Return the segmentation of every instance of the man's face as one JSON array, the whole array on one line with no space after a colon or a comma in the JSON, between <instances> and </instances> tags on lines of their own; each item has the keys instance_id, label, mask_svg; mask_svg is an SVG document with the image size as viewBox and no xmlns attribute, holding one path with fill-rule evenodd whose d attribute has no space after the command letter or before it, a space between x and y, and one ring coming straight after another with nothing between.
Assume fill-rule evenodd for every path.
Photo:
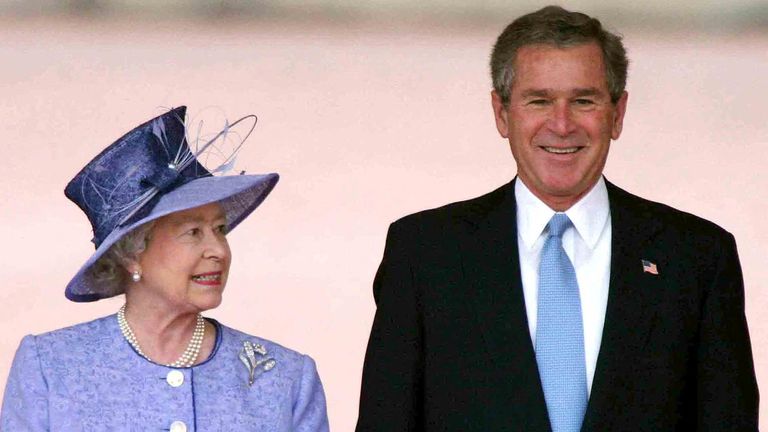
<instances>
[{"instance_id":1,"label":"man's face","mask_svg":"<svg viewBox=\"0 0 768 432\"><path fill-rule=\"evenodd\" d=\"M556 211L566 210L588 192L600 177L606 161L611 139L619 139L628 96L625 91L615 105L610 99L601 49L595 42L565 48L546 45L531 45L520 48L517 53L514 66L515 73L508 106L504 107L498 94L491 93L497 128L502 137L507 138L517 165L519 177L534 194Z\"/></svg>"}]
</instances>

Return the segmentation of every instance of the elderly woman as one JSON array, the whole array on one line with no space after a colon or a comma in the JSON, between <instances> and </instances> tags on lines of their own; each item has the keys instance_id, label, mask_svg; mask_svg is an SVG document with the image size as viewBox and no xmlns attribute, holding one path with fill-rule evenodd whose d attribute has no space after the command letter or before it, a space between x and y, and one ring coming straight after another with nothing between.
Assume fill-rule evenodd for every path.
<instances>
[{"instance_id":1,"label":"elderly woman","mask_svg":"<svg viewBox=\"0 0 768 432\"><path fill-rule=\"evenodd\" d=\"M154 431L328 431L324 393L312 359L264 339L242 333L200 314L219 305L229 275L231 254L226 235L263 201L278 181L277 174L214 176L199 163L186 141L183 106L136 127L97 156L68 185L64 193L87 214L93 228L96 251L66 287L65 295L74 302L89 302L125 293L125 305L114 315L22 340L8 378L0 419L0 431L95 431L99 430Z\"/></svg>"}]
</instances>

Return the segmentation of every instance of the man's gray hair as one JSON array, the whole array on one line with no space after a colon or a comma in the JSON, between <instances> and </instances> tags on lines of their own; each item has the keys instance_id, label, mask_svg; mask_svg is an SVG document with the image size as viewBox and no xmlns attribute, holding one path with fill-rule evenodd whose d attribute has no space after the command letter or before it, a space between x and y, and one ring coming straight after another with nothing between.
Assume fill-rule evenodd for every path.
<instances>
[{"instance_id":1,"label":"man's gray hair","mask_svg":"<svg viewBox=\"0 0 768 432\"><path fill-rule=\"evenodd\" d=\"M151 221L134 229L120 239L91 266L89 275L94 281L102 286L107 298L124 293L126 285L131 279L126 266L129 262L137 259L139 254L146 249L154 223Z\"/></svg>"},{"instance_id":2,"label":"man's gray hair","mask_svg":"<svg viewBox=\"0 0 768 432\"><path fill-rule=\"evenodd\" d=\"M604 29L598 20L582 13L568 11L558 6L547 6L535 12L519 17L506 27L497 40L492 51L490 64L494 90L498 93L504 106L508 105L514 77L514 64L517 52L523 46L538 44L544 44L562 48L596 42L602 50L606 73L607 84L612 102L616 103L624 91L626 84L628 61L621 37Z\"/></svg>"}]
</instances>

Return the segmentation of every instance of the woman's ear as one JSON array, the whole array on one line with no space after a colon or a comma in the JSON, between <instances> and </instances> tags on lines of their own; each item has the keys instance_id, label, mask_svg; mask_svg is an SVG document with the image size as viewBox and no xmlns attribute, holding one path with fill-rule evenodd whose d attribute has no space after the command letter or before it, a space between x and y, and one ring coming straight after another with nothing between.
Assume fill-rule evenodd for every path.
<instances>
[{"instance_id":1,"label":"woman's ear","mask_svg":"<svg viewBox=\"0 0 768 432\"><path fill-rule=\"evenodd\" d=\"M142 273L141 271L141 267L137 259L123 259L121 263L122 266L127 272L130 276L133 282L140 282Z\"/></svg>"}]
</instances>

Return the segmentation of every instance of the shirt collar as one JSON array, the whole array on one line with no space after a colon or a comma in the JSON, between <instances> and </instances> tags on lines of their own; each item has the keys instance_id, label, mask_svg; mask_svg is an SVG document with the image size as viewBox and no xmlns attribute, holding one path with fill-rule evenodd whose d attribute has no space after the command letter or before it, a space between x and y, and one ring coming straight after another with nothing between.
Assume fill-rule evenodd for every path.
<instances>
[{"instance_id":1,"label":"shirt collar","mask_svg":"<svg viewBox=\"0 0 768 432\"><path fill-rule=\"evenodd\" d=\"M598 181L587 194L565 212L571 221L579 235L590 249L594 249L607 222L610 211L607 189L602 175ZM518 232L528 250L533 247L539 237L543 232L552 217L556 212L535 196L518 177L515 182L515 197L517 205L517 224Z\"/></svg>"}]
</instances>

